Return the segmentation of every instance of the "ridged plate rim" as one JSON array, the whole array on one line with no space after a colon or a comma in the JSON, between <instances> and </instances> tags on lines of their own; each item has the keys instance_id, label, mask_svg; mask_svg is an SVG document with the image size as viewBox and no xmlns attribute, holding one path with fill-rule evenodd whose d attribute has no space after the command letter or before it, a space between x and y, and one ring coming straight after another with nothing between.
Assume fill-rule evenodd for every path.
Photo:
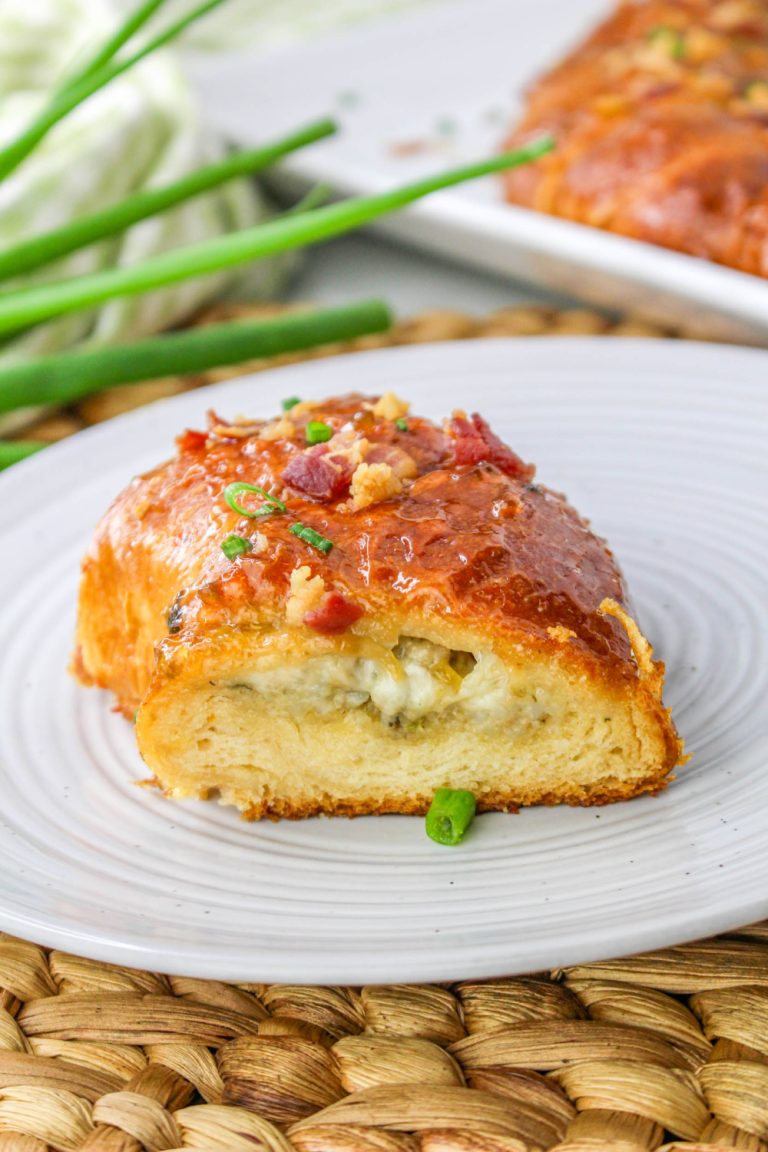
<instances>
[{"instance_id":1,"label":"ridged plate rim","mask_svg":"<svg viewBox=\"0 0 768 1152\"><path fill-rule=\"evenodd\" d=\"M563 966L666 945L734 928L768 914L768 855L761 849L768 826L768 790L757 779L768 758L768 724L749 707L765 678L768 607L759 594L763 560L768 554L768 477L759 447L768 423L767 352L680 342L546 338L456 342L359 354L274 370L159 402L74 437L0 476L0 533L4 542L0 592L0 929L105 961L210 978L350 984L480 977ZM522 452L539 445L542 482L564 488L600 531L614 525L644 592L659 600L651 620L667 621L660 599L680 576L678 546L690 564L680 601L670 605L686 626L672 646L680 658L699 649L710 663L685 683L672 667L683 709L705 708L696 693L721 691L724 713L688 735L716 764L683 771L665 796L585 813L553 809L481 819L464 847L452 851L429 844L415 818L250 826L212 805L174 805L131 785L125 774L133 737L110 712L106 695L78 688L63 672L69 588L95 518L130 474L168 455L173 433L201 423L205 409L268 414L284 394L319 395L345 390L399 387L418 406L421 391L430 415L477 404ZM654 491L646 464L655 458L663 480L655 522L660 544L634 539L621 525L620 495L641 510ZM750 629L727 683L705 641L721 616ZM106 818L145 837L169 878L166 892L127 842L107 842ZM745 781L726 776L721 750L726 736ZM583 855L587 886L576 892L569 862ZM271 903L243 870L243 860L278 894ZM637 843L652 877L624 857ZM707 508L708 534L694 518L697 499ZM589 452L590 435L605 446L604 460ZM190 844L201 858L199 873L188 868ZM605 423L621 415L624 441ZM684 613L702 612L700 634ZM575 429L585 448L568 446ZM112 899L110 908L99 907L101 891ZM600 872L589 879L590 852Z\"/></svg>"}]
</instances>

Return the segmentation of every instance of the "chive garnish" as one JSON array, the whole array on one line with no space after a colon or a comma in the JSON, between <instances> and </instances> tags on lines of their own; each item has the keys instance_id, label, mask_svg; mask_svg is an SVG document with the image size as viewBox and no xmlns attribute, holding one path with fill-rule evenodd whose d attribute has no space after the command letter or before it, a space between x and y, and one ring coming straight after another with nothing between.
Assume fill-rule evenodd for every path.
<instances>
[{"instance_id":1,"label":"chive garnish","mask_svg":"<svg viewBox=\"0 0 768 1152\"><path fill-rule=\"evenodd\" d=\"M16 441L0 440L0 470L15 464L46 447L45 443L41 441Z\"/></svg>"},{"instance_id":2,"label":"chive garnish","mask_svg":"<svg viewBox=\"0 0 768 1152\"><path fill-rule=\"evenodd\" d=\"M224 498L229 507L239 514L249 518L261 518L277 512L286 513L286 505L276 497L271 495L261 487L243 482L235 482L227 486L223 492ZM239 503L237 497L243 493L254 493L264 498L265 502L261 507L253 511L247 509Z\"/></svg>"},{"instance_id":3,"label":"chive garnish","mask_svg":"<svg viewBox=\"0 0 768 1152\"><path fill-rule=\"evenodd\" d=\"M406 206L434 192L533 161L554 149L555 141L546 134L513 151L483 161L442 172L393 189L332 204L295 215L289 214L248 229L240 230L157 255L138 264L103 269L89 274L32 286L0 295L0 333L14 332L50 318L61 316L114 298L146 292L189 278L223 270L333 238ZM8 171L4 164L14 146L0 149L0 178Z\"/></svg>"},{"instance_id":4,"label":"chive garnish","mask_svg":"<svg viewBox=\"0 0 768 1152\"><path fill-rule=\"evenodd\" d=\"M253 546L251 541L236 534L229 534L221 543L221 548L224 554L229 560L233 560L243 555L252 550Z\"/></svg>"},{"instance_id":5,"label":"chive garnish","mask_svg":"<svg viewBox=\"0 0 768 1152\"><path fill-rule=\"evenodd\" d=\"M168 333L132 343L109 346L84 346L62 353L0 364L0 413L31 405L70 404L89 394L123 384L186 374L348 339L387 328L391 321L386 306L375 299L313 312L299 311L287 315L252 321L235 321Z\"/></svg>"},{"instance_id":6,"label":"chive garnish","mask_svg":"<svg viewBox=\"0 0 768 1152\"><path fill-rule=\"evenodd\" d=\"M408 423L406 418L402 417L395 421L395 426L399 431L403 432L407 432L409 429Z\"/></svg>"},{"instance_id":7,"label":"chive garnish","mask_svg":"<svg viewBox=\"0 0 768 1152\"><path fill-rule=\"evenodd\" d=\"M294 396L282 400L281 407L283 412L287 412L301 402L300 397Z\"/></svg>"},{"instance_id":8,"label":"chive garnish","mask_svg":"<svg viewBox=\"0 0 768 1152\"><path fill-rule=\"evenodd\" d=\"M312 445L325 442L331 439L333 432L332 428L323 421L309 421L306 427L306 440L308 444Z\"/></svg>"},{"instance_id":9,"label":"chive garnish","mask_svg":"<svg viewBox=\"0 0 768 1152\"><path fill-rule=\"evenodd\" d=\"M305 526L298 521L290 526L289 531L296 536L319 551L326 555L330 552L333 547L333 543L310 527Z\"/></svg>"},{"instance_id":10,"label":"chive garnish","mask_svg":"<svg viewBox=\"0 0 768 1152\"><path fill-rule=\"evenodd\" d=\"M428 836L438 843L451 846L457 845L461 842L466 831L474 818L476 811L475 795L471 791L442 788L436 791L426 817L426 831Z\"/></svg>"},{"instance_id":11,"label":"chive garnish","mask_svg":"<svg viewBox=\"0 0 768 1152\"><path fill-rule=\"evenodd\" d=\"M678 60L684 58L686 51L685 39L682 33L671 27L661 25L648 31L647 38L649 42L660 47L673 59Z\"/></svg>"}]
</instances>

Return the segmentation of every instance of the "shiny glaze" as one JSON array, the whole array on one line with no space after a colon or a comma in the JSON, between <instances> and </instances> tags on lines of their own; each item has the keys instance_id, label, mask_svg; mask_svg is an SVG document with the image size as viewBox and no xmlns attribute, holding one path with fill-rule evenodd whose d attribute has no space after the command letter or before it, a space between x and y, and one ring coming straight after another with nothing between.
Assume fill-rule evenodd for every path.
<instances>
[{"instance_id":1,"label":"shiny glaze","mask_svg":"<svg viewBox=\"0 0 768 1152\"><path fill-rule=\"evenodd\" d=\"M524 479L488 463L456 465L451 421L442 429L422 418L408 417L408 431L400 431L393 420L373 417L367 397L349 396L328 401L295 419L296 433L288 439L266 440L259 434L264 424L248 427L248 435L228 436L221 417L211 417L217 433L183 435L177 457L133 482L104 517L84 566L81 618L87 650L103 654L85 661L90 678L114 688L124 701L141 697L152 669L154 645L171 631L171 646L208 642L218 627L247 627L254 617L281 625L293 570L303 565L364 611L351 630L364 633L379 615L452 622L461 630L506 644L522 641L553 650L559 643L546 630L556 626L572 630L571 650L622 675L636 675L625 633L615 620L597 614L603 597L625 600L621 577L610 552L562 497ZM296 453L306 451L304 427L308 419L324 420L337 432L362 432L371 444L395 446L415 459L418 473L400 494L359 511L351 511L346 499L315 502L284 486L281 473ZM226 484L240 480L257 485L284 499L288 512L257 520L240 517L221 497ZM263 533L262 549L229 562L220 550L221 541L229 532L252 538ZM297 520L334 541L326 557L288 532ZM96 613L102 609L108 636L94 639Z\"/></svg>"},{"instance_id":2,"label":"shiny glaze","mask_svg":"<svg viewBox=\"0 0 768 1152\"><path fill-rule=\"evenodd\" d=\"M559 145L553 154L505 176L506 197L513 202L711 260L759 275L768 275L768 88L749 100L748 87L757 81L768 85L768 4L759 0L649 0L621 5L582 45L532 87L524 120L505 148L542 131L552 131ZM681 58L653 44L659 28L684 38Z\"/></svg>"}]
</instances>

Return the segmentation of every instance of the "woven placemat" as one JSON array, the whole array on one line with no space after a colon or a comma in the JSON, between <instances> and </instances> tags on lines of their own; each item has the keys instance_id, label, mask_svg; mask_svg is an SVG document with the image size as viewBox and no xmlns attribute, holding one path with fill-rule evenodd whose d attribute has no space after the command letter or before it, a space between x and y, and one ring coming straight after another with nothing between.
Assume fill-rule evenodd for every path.
<instances>
[{"instance_id":1,"label":"woven placemat","mask_svg":"<svg viewBox=\"0 0 768 1152\"><path fill-rule=\"evenodd\" d=\"M521 978L443 986L319 987L236 985L129 970L87 960L8 937L0 938L0 1151L140 1152L180 1148L230 1152L577 1152L736 1148L768 1152L768 922L721 938L636 957ZM480 319L448 311L425 313L397 325L393 332L309 354L316 357L396 344L492 336L575 334L643 336L675 335L639 321L610 321L591 311L516 306ZM231 371L115 389L43 421L24 434L52 441L156 398L236 374ZM244 314L243 307L216 310L206 321ZM281 359L278 364L311 357L304 354ZM247 368L273 367L274 359Z\"/></svg>"}]
</instances>

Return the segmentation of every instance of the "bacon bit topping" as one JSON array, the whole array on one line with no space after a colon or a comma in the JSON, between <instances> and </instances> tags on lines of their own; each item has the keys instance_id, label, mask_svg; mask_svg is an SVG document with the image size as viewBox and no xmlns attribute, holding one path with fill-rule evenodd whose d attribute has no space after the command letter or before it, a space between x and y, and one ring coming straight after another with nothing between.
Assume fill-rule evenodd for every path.
<instances>
[{"instance_id":1,"label":"bacon bit topping","mask_svg":"<svg viewBox=\"0 0 768 1152\"><path fill-rule=\"evenodd\" d=\"M299 626L304 620L305 615L319 607L325 592L325 583L322 577L318 575L312 577L311 570L308 566L304 565L292 571L290 578L290 592L286 605L286 621L290 626Z\"/></svg>"},{"instance_id":2,"label":"bacon bit topping","mask_svg":"<svg viewBox=\"0 0 768 1152\"><path fill-rule=\"evenodd\" d=\"M199 431L187 429L183 434L178 437L176 442L180 452L197 451L205 448L208 438L208 434Z\"/></svg>"},{"instance_id":3,"label":"bacon bit topping","mask_svg":"<svg viewBox=\"0 0 768 1152\"><path fill-rule=\"evenodd\" d=\"M455 413L450 425L450 432L455 437L454 456L454 465L472 465L482 462L492 463L508 476L525 480L531 480L535 472L535 467L526 463L504 443L490 428L487 422L475 412L470 419Z\"/></svg>"},{"instance_id":4,"label":"bacon bit topping","mask_svg":"<svg viewBox=\"0 0 768 1152\"><path fill-rule=\"evenodd\" d=\"M327 445L319 445L321 454L314 449L295 455L289 462L282 475L283 482L301 494L319 502L327 502L340 497L348 488L352 473L347 461L342 456L338 461L326 454Z\"/></svg>"},{"instance_id":5,"label":"bacon bit topping","mask_svg":"<svg viewBox=\"0 0 768 1152\"><path fill-rule=\"evenodd\" d=\"M363 463L355 470L350 487L351 503L353 510L360 510L399 494L403 487L402 481L387 463Z\"/></svg>"},{"instance_id":6,"label":"bacon bit topping","mask_svg":"<svg viewBox=\"0 0 768 1152\"><path fill-rule=\"evenodd\" d=\"M408 415L410 408L410 404L402 400L393 392L387 390L378 400L372 408L373 415L378 418L394 421Z\"/></svg>"},{"instance_id":7,"label":"bacon bit topping","mask_svg":"<svg viewBox=\"0 0 768 1152\"><path fill-rule=\"evenodd\" d=\"M366 455L366 462L373 464L387 464L395 474L401 480L414 478L418 473L418 468L415 460L409 453L395 445L379 443L374 445Z\"/></svg>"},{"instance_id":8,"label":"bacon bit topping","mask_svg":"<svg viewBox=\"0 0 768 1152\"><path fill-rule=\"evenodd\" d=\"M307 612L303 618L304 624L318 632L324 635L339 635L364 614L362 608L347 599L340 593L336 591L331 591L324 594L318 607Z\"/></svg>"}]
</instances>

